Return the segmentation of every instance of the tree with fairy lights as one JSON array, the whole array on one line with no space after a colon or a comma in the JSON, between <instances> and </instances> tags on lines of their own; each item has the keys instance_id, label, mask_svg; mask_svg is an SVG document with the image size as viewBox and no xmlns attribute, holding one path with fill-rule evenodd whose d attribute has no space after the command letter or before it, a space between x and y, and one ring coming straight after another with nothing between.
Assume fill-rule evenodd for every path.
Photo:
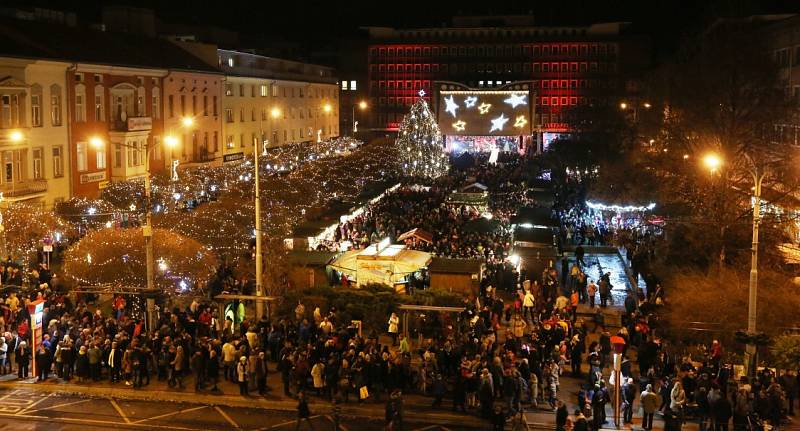
<instances>
[{"instance_id":1,"label":"tree with fairy lights","mask_svg":"<svg viewBox=\"0 0 800 431\"><path fill-rule=\"evenodd\" d=\"M69 248L64 257L64 273L80 285L91 285L116 284L128 287L145 286L146 263L145 256L144 239L140 228L119 229L108 228L93 231ZM165 229L155 228L154 233L154 251L156 268L155 279L156 285L165 293L172 294L203 289L214 274L218 264L216 254L207 247L195 240Z\"/></svg>"},{"instance_id":2,"label":"tree with fairy lights","mask_svg":"<svg viewBox=\"0 0 800 431\"><path fill-rule=\"evenodd\" d=\"M400 160L400 168L405 176L428 178L437 178L447 173L449 165L447 157L443 151L441 131L426 101L421 97L411 106L409 113L403 119L400 125L397 138L395 142ZM420 96L425 94L421 92Z\"/></svg>"}]
</instances>

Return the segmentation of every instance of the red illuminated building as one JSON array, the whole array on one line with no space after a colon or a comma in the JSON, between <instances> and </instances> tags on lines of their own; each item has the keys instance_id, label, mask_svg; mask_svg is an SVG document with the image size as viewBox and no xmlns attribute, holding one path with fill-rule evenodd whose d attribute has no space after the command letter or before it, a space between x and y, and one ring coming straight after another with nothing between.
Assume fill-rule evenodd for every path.
<instances>
[{"instance_id":1,"label":"red illuminated building","mask_svg":"<svg viewBox=\"0 0 800 431\"><path fill-rule=\"evenodd\" d=\"M558 133L570 130L569 109L580 105L614 106L637 90L636 80L649 61L648 41L639 35L627 34L628 23L608 23L579 27L536 27L531 16L507 16L503 17L457 17L450 28L399 29L375 27L366 28L369 33L367 83L371 109L371 125L374 131L394 131L421 89L425 91L429 102L435 95L437 81L456 82L472 88L498 88L512 82L523 81L532 82L536 115L533 126L540 133Z\"/></svg>"}]
</instances>

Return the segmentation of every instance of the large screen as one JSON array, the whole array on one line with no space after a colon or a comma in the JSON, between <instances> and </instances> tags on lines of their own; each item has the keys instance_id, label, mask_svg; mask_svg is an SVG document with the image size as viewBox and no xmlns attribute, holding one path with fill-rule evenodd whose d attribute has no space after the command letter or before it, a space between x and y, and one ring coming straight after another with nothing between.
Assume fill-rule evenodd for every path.
<instances>
[{"instance_id":1,"label":"large screen","mask_svg":"<svg viewBox=\"0 0 800 431\"><path fill-rule=\"evenodd\" d=\"M473 135L486 136L515 136L531 134L531 114L533 110L528 91L440 91L439 99L438 122L443 134L461 136Z\"/></svg>"}]
</instances>

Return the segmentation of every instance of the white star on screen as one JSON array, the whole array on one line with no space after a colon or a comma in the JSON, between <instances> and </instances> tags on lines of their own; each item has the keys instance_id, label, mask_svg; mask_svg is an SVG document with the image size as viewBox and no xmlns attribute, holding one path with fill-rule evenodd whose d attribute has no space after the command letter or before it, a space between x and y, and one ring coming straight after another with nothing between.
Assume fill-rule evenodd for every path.
<instances>
[{"instance_id":1,"label":"white star on screen","mask_svg":"<svg viewBox=\"0 0 800 431\"><path fill-rule=\"evenodd\" d=\"M475 96L470 96L465 98L464 103L465 107L467 108L471 108L475 106L478 100L479 99Z\"/></svg>"},{"instance_id":2,"label":"white star on screen","mask_svg":"<svg viewBox=\"0 0 800 431\"><path fill-rule=\"evenodd\" d=\"M456 112L459 107L459 105L454 101L453 96L449 96L448 98L445 98L446 107L445 111L451 114L454 118L458 116Z\"/></svg>"},{"instance_id":3,"label":"white star on screen","mask_svg":"<svg viewBox=\"0 0 800 431\"><path fill-rule=\"evenodd\" d=\"M491 120L492 125L490 131L490 133L495 131L496 130L502 131L504 125L509 119L504 116L505 115L501 113L501 114L498 118Z\"/></svg>"},{"instance_id":4,"label":"white star on screen","mask_svg":"<svg viewBox=\"0 0 800 431\"><path fill-rule=\"evenodd\" d=\"M519 105L527 105L527 101L525 100L526 96L523 94L512 94L511 96L504 100L504 102L512 106L512 108L516 108Z\"/></svg>"}]
</instances>

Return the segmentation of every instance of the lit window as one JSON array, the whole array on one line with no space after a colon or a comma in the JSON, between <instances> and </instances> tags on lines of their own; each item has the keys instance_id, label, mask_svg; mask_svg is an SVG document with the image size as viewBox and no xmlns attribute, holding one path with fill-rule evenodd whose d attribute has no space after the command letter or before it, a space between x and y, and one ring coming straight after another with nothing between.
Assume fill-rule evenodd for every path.
<instances>
[{"instance_id":1,"label":"lit window","mask_svg":"<svg viewBox=\"0 0 800 431\"><path fill-rule=\"evenodd\" d=\"M348 81L341 81L341 89L344 90L348 90Z\"/></svg>"},{"instance_id":2,"label":"lit window","mask_svg":"<svg viewBox=\"0 0 800 431\"><path fill-rule=\"evenodd\" d=\"M350 83L350 89L351 91L355 91L357 88L357 82L355 80L351 80Z\"/></svg>"},{"instance_id":3,"label":"lit window","mask_svg":"<svg viewBox=\"0 0 800 431\"><path fill-rule=\"evenodd\" d=\"M233 57L229 57L231 58L228 58L228 66L230 67L234 67L234 61Z\"/></svg>"},{"instance_id":4,"label":"lit window","mask_svg":"<svg viewBox=\"0 0 800 431\"><path fill-rule=\"evenodd\" d=\"M484 81L479 81L479 87L483 87L484 85Z\"/></svg>"}]
</instances>

